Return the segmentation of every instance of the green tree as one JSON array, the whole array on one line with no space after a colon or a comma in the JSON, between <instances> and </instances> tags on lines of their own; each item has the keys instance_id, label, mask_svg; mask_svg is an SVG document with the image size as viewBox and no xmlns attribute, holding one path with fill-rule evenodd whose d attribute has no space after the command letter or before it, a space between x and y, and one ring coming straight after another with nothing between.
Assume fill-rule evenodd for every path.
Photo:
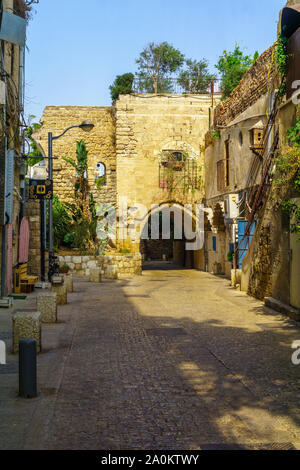
<instances>
[{"instance_id":1,"label":"green tree","mask_svg":"<svg viewBox=\"0 0 300 470\"><path fill-rule=\"evenodd\" d=\"M110 91L112 100L114 102L117 100L120 94L129 94L133 92L132 87L134 79L134 75L131 73L126 73L122 75L118 75L113 83L110 87Z\"/></svg>"},{"instance_id":2,"label":"green tree","mask_svg":"<svg viewBox=\"0 0 300 470\"><path fill-rule=\"evenodd\" d=\"M91 195L88 179L88 158L87 160L88 153L85 143L83 140L76 143L76 160L64 157L62 158L75 169L76 175L74 189L75 201L74 205L69 203L65 205L72 215L73 222L69 236L65 236L64 241L72 242L72 247L77 247L83 252L97 252L99 249L99 245L96 234L97 217L95 211L95 203L92 194Z\"/></svg>"},{"instance_id":3,"label":"green tree","mask_svg":"<svg viewBox=\"0 0 300 470\"><path fill-rule=\"evenodd\" d=\"M252 64L254 59L256 60L259 54L255 53L254 58L249 55L244 55L237 43L236 42L235 49L231 52L224 50L222 55L220 57L218 63L216 67L221 74L221 83L222 99L226 99L236 87Z\"/></svg>"},{"instance_id":4,"label":"green tree","mask_svg":"<svg viewBox=\"0 0 300 470\"><path fill-rule=\"evenodd\" d=\"M210 84L216 77L215 75L209 73L208 68L208 61L205 59L198 61L190 59L186 59L186 64L187 68L180 73L180 77L178 80L178 82L187 93L206 93L208 88Z\"/></svg>"},{"instance_id":5,"label":"green tree","mask_svg":"<svg viewBox=\"0 0 300 470\"><path fill-rule=\"evenodd\" d=\"M142 51L139 57L136 61L138 68L137 78L139 79L140 86L140 91L145 91L149 93L167 93L172 91L172 83L168 78L174 73L178 71L184 62L184 55L179 50L174 48L174 47L166 42L156 44L152 42Z\"/></svg>"},{"instance_id":6,"label":"green tree","mask_svg":"<svg viewBox=\"0 0 300 470\"><path fill-rule=\"evenodd\" d=\"M53 217L54 239L54 245L57 249L64 243L65 237L69 234L71 222L71 218L68 212L66 205L61 203L57 195L53 195Z\"/></svg>"},{"instance_id":7,"label":"green tree","mask_svg":"<svg viewBox=\"0 0 300 470\"><path fill-rule=\"evenodd\" d=\"M89 195L89 184L87 176L88 166L88 159L87 161L88 152L86 148L85 142L82 140L76 143L76 160L71 158L63 157L63 159L72 166L76 171L76 179L74 188L75 192L75 199L79 202L79 207L82 212L83 217L90 223Z\"/></svg>"}]
</instances>

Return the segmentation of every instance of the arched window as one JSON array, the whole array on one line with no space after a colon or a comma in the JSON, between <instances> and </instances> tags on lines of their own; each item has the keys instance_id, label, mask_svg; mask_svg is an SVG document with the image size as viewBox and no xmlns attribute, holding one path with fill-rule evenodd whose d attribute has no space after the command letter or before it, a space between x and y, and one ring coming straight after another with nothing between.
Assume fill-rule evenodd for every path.
<instances>
[{"instance_id":1,"label":"arched window","mask_svg":"<svg viewBox=\"0 0 300 470\"><path fill-rule=\"evenodd\" d=\"M100 162L98 162L95 167L95 180L97 187L105 186L106 184L106 167L104 163Z\"/></svg>"},{"instance_id":2,"label":"arched window","mask_svg":"<svg viewBox=\"0 0 300 470\"><path fill-rule=\"evenodd\" d=\"M162 166L176 171L180 171L184 168L187 157L184 153L180 151L166 150L162 152Z\"/></svg>"}]
</instances>

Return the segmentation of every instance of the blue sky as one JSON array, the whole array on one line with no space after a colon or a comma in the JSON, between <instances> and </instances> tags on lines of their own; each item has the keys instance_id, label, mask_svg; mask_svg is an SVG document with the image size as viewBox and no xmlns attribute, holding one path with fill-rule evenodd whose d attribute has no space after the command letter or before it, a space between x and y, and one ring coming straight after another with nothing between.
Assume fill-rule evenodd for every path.
<instances>
[{"instance_id":1,"label":"blue sky","mask_svg":"<svg viewBox=\"0 0 300 470\"><path fill-rule=\"evenodd\" d=\"M107 106L111 104L109 86L118 74L136 71L135 60L147 43L167 41L179 49L188 57L195 59L205 58L209 61L211 71L216 72L214 66L224 49L232 50L236 41L248 55L258 50L260 54L276 40L277 24L280 9L285 6L286 0L216 0L212 1L190 0L84 0L40 0L40 4L36 6L36 13L28 26L27 39L28 49L26 63L26 116L33 114L39 119L46 105L84 105Z\"/></svg>"}]
</instances>

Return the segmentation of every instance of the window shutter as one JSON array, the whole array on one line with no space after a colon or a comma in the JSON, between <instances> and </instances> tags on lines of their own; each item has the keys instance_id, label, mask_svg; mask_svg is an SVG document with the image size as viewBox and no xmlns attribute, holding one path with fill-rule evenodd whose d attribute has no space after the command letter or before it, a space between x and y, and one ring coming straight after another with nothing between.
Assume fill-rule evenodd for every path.
<instances>
[{"instance_id":1,"label":"window shutter","mask_svg":"<svg viewBox=\"0 0 300 470\"><path fill-rule=\"evenodd\" d=\"M5 200L4 204L5 210L5 222L12 223L13 219L13 201L14 179L14 150L8 150L6 155L5 176ZM8 221L7 219L8 216Z\"/></svg>"}]
</instances>

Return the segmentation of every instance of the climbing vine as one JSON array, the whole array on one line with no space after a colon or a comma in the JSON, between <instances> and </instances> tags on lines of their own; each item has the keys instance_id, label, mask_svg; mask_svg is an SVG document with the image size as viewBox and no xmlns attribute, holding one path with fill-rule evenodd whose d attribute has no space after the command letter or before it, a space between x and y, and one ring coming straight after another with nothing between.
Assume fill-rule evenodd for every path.
<instances>
[{"instance_id":1,"label":"climbing vine","mask_svg":"<svg viewBox=\"0 0 300 470\"><path fill-rule=\"evenodd\" d=\"M41 128L42 125L39 123L32 123L25 131L25 138L27 139L30 146L30 151L27 156L26 164L29 166L33 166L35 165L44 159L43 155L34 138L33 137L33 133ZM41 157L42 158L37 158L37 157Z\"/></svg>"},{"instance_id":2,"label":"climbing vine","mask_svg":"<svg viewBox=\"0 0 300 470\"><path fill-rule=\"evenodd\" d=\"M162 188L168 189L169 193L173 194L177 192L182 193L186 193L190 191L193 194L202 187L202 170L195 160L190 160L188 154L182 151L178 152L181 156L181 160L178 160L175 153L171 151L168 152L164 151L158 156L163 170L163 176L160 182Z\"/></svg>"},{"instance_id":3,"label":"climbing vine","mask_svg":"<svg viewBox=\"0 0 300 470\"><path fill-rule=\"evenodd\" d=\"M284 213L288 214L292 222L291 225L291 232L294 233L300 234L300 205L290 199L287 195L289 189L291 188L296 193L300 192L300 119L287 131L287 138L291 146L293 146L291 150L283 154L279 155L276 159L276 167L275 176L273 182L273 187L275 194L281 203L281 206Z\"/></svg>"},{"instance_id":4,"label":"climbing vine","mask_svg":"<svg viewBox=\"0 0 300 470\"><path fill-rule=\"evenodd\" d=\"M286 76L287 74L287 68L289 55L287 51L288 47L288 39L281 33L279 36L277 43L276 54L277 69L281 77L281 84L279 88L279 96L284 96L286 92L286 88L287 80Z\"/></svg>"}]
</instances>

